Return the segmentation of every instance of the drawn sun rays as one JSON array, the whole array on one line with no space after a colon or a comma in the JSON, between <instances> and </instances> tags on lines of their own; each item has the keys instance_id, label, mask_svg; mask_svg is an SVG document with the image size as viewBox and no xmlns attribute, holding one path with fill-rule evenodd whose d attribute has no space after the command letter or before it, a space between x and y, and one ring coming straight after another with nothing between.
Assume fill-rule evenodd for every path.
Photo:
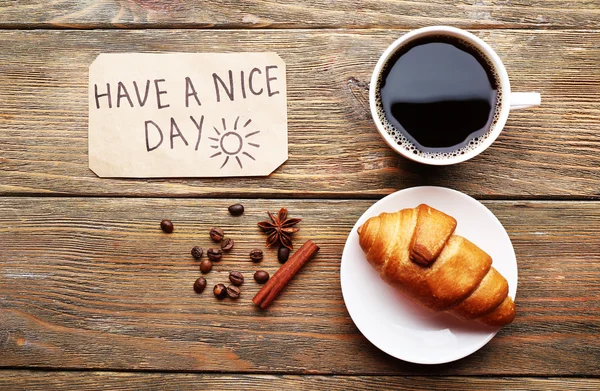
<instances>
[{"instance_id":1,"label":"drawn sun rays","mask_svg":"<svg viewBox=\"0 0 600 391\"><path fill-rule=\"evenodd\" d=\"M230 160L230 158L234 158L241 169L243 165L239 155L244 155L252 160L256 160L247 150L247 146L255 148L260 148L260 145L249 141L248 139L260 133L260 131L255 131L246 133L245 129L251 124L252 120L248 119L243 125L241 130L238 132L238 125L240 119L239 115L235 120L232 132L227 130L227 126L225 118L222 118L222 131L213 126L215 132L217 137L209 137L210 140L217 142L210 147L219 151L210 156L210 158L215 158L222 155L226 156L220 168L221 170Z\"/></svg>"}]
</instances>

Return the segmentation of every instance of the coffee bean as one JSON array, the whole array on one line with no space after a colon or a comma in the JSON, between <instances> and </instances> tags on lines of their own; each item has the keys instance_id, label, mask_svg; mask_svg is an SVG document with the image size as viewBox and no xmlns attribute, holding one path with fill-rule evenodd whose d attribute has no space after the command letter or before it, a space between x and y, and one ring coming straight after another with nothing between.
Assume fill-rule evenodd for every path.
<instances>
[{"instance_id":1,"label":"coffee bean","mask_svg":"<svg viewBox=\"0 0 600 391\"><path fill-rule=\"evenodd\" d=\"M231 282L233 284L237 286L242 285L244 281L244 277L243 276L240 272L232 271L229 275L229 279Z\"/></svg>"},{"instance_id":2,"label":"coffee bean","mask_svg":"<svg viewBox=\"0 0 600 391\"><path fill-rule=\"evenodd\" d=\"M229 213L234 216L239 216L243 214L244 212L244 206L240 204L235 204L228 207Z\"/></svg>"},{"instance_id":3,"label":"coffee bean","mask_svg":"<svg viewBox=\"0 0 600 391\"><path fill-rule=\"evenodd\" d=\"M213 262L219 262L223 256L223 251L219 248L209 248L206 252L206 256Z\"/></svg>"},{"instance_id":4,"label":"coffee bean","mask_svg":"<svg viewBox=\"0 0 600 391\"><path fill-rule=\"evenodd\" d=\"M160 224L161 229L166 233L172 233L174 229L173 223L169 220L165 220L162 220Z\"/></svg>"},{"instance_id":5,"label":"coffee bean","mask_svg":"<svg viewBox=\"0 0 600 391\"><path fill-rule=\"evenodd\" d=\"M194 282L193 288L196 293L202 293L204 290L207 284L206 278L200 277Z\"/></svg>"},{"instance_id":6,"label":"coffee bean","mask_svg":"<svg viewBox=\"0 0 600 391\"><path fill-rule=\"evenodd\" d=\"M200 260L203 254L203 249L197 246L195 246L191 251L191 254L195 259Z\"/></svg>"},{"instance_id":7,"label":"coffee bean","mask_svg":"<svg viewBox=\"0 0 600 391\"><path fill-rule=\"evenodd\" d=\"M286 247L285 246L281 246L278 251L278 261L281 263L285 263L288 259L290 254L290 250Z\"/></svg>"},{"instance_id":8,"label":"coffee bean","mask_svg":"<svg viewBox=\"0 0 600 391\"><path fill-rule=\"evenodd\" d=\"M229 238L225 238L221 244L221 249L226 252L230 251L234 246L234 242L233 240Z\"/></svg>"},{"instance_id":9,"label":"coffee bean","mask_svg":"<svg viewBox=\"0 0 600 391\"><path fill-rule=\"evenodd\" d=\"M227 296L228 296L233 299L236 299L240 297L241 291L237 286L231 285L229 286L228 286L226 290L227 292Z\"/></svg>"},{"instance_id":10,"label":"coffee bean","mask_svg":"<svg viewBox=\"0 0 600 391\"><path fill-rule=\"evenodd\" d=\"M218 284L214 286L213 292L216 298L221 299L223 299L226 295L227 297L227 289L224 284Z\"/></svg>"},{"instance_id":11,"label":"coffee bean","mask_svg":"<svg viewBox=\"0 0 600 391\"><path fill-rule=\"evenodd\" d=\"M211 228L209 234L212 240L216 242L220 242L224 237L224 231L220 228Z\"/></svg>"},{"instance_id":12,"label":"coffee bean","mask_svg":"<svg viewBox=\"0 0 600 391\"><path fill-rule=\"evenodd\" d=\"M215 262L217 262L221 260L222 256L222 251L221 249L217 249L211 248L207 250L207 255L210 261Z\"/></svg>"},{"instance_id":13,"label":"coffee bean","mask_svg":"<svg viewBox=\"0 0 600 391\"><path fill-rule=\"evenodd\" d=\"M210 272L213 266L213 263L209 260L203 260L200 264L200 271L204 274Z\"/></svg>"},{"instance_id":14,"label":"coffee bean","mask_svg":"<svg viewBox=\"0 0 600 391\"><path fill-rule=\"evenodd\" d=\"M255 281L260 284L263 284L268 281L270 276L269 275L266 271L265 271L260 270L255 272L254 277Z\"/></svg>"},{"instance_id":15,"label":"coffee bean","mask_svg":"<svg viewBox=\"0 0 600 391\"><path fill-rule=\"evenodd\" d=\"M250 252L250 257L253 262L258 262L262 260L263 258L263 254L262 250L258 249L255 249Z\"/></svg>"}]
</instances>

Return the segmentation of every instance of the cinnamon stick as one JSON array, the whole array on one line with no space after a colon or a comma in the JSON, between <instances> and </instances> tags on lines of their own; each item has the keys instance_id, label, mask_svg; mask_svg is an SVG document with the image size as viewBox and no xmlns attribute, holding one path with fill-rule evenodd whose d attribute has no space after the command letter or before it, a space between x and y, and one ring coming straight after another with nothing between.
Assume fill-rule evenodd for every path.
<instances>
[{"instance_id":1,"label":"cinnamon stick","mask_svg":"<svg viewBox=\"0 0 600 391\"><path fill-rule=\"evenodd\" d=\"M265 310L279 295L293 277L302 267L308 261L318 252L319 248L315 243L309 240L294 253L286 263L282 265L278 271L273 275L255 296L252 300L255 304Z\"/></svg>"}]
</instances>

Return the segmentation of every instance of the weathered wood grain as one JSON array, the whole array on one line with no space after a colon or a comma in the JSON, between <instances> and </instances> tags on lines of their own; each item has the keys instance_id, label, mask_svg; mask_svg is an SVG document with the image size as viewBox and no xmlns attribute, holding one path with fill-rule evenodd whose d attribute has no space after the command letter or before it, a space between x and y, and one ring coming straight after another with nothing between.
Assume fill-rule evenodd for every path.
<instances>
[{"instance_id":1,"label":"weathered wood grain","mask_svg":"<svg viewBox=\"0 0 600 391\"><path fill-rule=\"evenodd\" d=\"M410 162L391 151L377 133L367 109L366 83L381 51L403 32L399 31L346 31L340 30L236 31L148 30L122 31L6 31L0 31L0 148L0 194L48 194L170 196L362 197L376 198L401 188L427 184L451 187L479 197L561 197L600 198L600 110L597 103L600 98L600 31L525 31L501 30L476 32L493 46L504 59L515 91L541 91L543 107L512 113L504 132L488 151L468 162L452 167L428 167ZM290 159L268 178L223 179L157 179L149 180L99 179L87 168L87 86L88 66L100 52L277 51L287 63Z\"/></svg>"},{"instance_id":2,"label":"weathered wood grain","mask_svg":"<svg viewBox=\"0 0 600 391\"><path fill-rule=\"evenodd\" d=\"M49 2L13 1L0 1L0 28L53 28L146 28L150 27L223 28L312 28L335 27L358 28L411 28L429 25L452 25L471 28L529 28L533 27L554 28L560 27L579 28L596 28L600 22L600 2L596 0L582 0L566 2L555 0L540 1L525 0L517 1L489 0L447 1L441 0L423 1L393 0L389 1L365 0L346 1L292 0L269 2L254 0L231 1L137 0L130 1L122 0L61 0Z\"/></svg>"},{"instance_id":3,"label":"weathered wood grain","mask_svg":"<svg viewBox=\"0 0 600 391\"><path fill-rule=\"evenodd\" d=\"M509 231L519 261L518 315L516 321L498 334L486 347L461 361L438 366L415 366L389 357L370 344L354 326L343 304L339 281L340 260L346 237L358 217L372 204L368 201L326 200L243 200L247 213L236 219L225 211L231 200L100 198L57 198L1 197L0 202L0 366L104 369L121 370L144 369L178 371L205 371L334 374L527 375L600 375L600 325L600 206L598 202L533 202L491 201L486 203ZM287 205L291 215L303 218L295 244L311 238L322 247L316 258L310 261L268 311L262 313L250 303L259 288L249 276L258 267L247 260L248 251L256 247L262 248L265 237L254 224L276 209ZM199 296L192 291L192 282L199 276L198 265L188 253L193 245L212 246L206 232L213 225L221 226L236 242L236 247L207 276L209 287L227 280L228 270L239 270L248 278L239 301L217 301L209 291ZM260 267L272 273L278 266L274 250L269 250ZM159 220L170 217L176 226L171 236L159 231Z\"/></svg>"},{"instance_id":4,"label":"weathered wood grain","mask_svg":"<svg viewBox=\"0 0 600 391\"><path fill-rule=\"evenodd\" d=\"M528 378L436 377L432 376L424 377L374 376L363 377L355 376L329 376L307 375L303 376L287 375L237 375L162 373L80 372L55 372L20 370L0 370L0 390L13 391L59 390L63 391L76 390L146 390L150 391L193 390L220 390L224 391L255 390L265 391L276 390L327 390L336 391L359 390L423 390L432 391L436 390L459 391L483 390L540 391L597 391L600 387L600 379L548 378Z\"/></svg>"}]
</instances>

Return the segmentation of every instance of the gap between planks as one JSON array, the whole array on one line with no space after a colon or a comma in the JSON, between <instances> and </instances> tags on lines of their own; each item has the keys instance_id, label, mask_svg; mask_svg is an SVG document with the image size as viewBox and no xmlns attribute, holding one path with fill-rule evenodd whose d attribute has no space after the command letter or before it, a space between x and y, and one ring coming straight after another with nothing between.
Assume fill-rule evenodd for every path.
<instances>
[{"instance_id":1,"label":"gap between planks","mask_svg":"<svg viewBox=\"0 0 600 391\"><path fill-rule=\"evenodd\" d=\"M369 372L362 373L360 372L337 372L315 373L308 372L275 370L262 372L247 372L225 371L207 370L199 371L195 370L151 369L139 369L133 368L124 370L119 368L94 368L60 367L37 366L33 367L25 366L0 366L0 375L9 371L20 372L30 372L81 373L90 373L139 374L177 374L208 375L215 377L222 376L258 377L273 376L288 376L329 378L334 377L345 377L349 378L353 377L410 378L431 378L444 379L461 378L484 379L504 379L508 378L521 379L525 379L529 378L534 379L557 380L580 379L600 379L600 375L596 375L574 374L566 376L547 376L536 373L525 373L492 375L473 375L463 374L441 375L430 374L436 371L432 368L434 371L426 371L429 367L423 365L424 374L404 374L400 375L380 374Z\"/></svg>"},{"instance_id":2,"label":"gap between planks","mask_svg":"<svg viewBox=\"0 0 600 391\"><path fill-rule=\"evenodd\" d=\"M88 194L53 193L0 193L0 199L13 198L54 198L58 199L71 198L75 199L82 198L121 199L164 199L175 200L179 199L250 200L259 200L263 199L272 200L341 201L377 201L388 195L392 194L398 191L410 189L408 188L395 190L386 195L370 194L326 193L300 194L272 193L228 193L224 194L216 193L208 193L201 195L171 195L160 194L156 195ZM567 203L574 202L596 202L600 201L600 194L593 196L575 196L561 195L539 196L533 195L529 196L505 196L499 195L491 196L476 194L469 194L463 193L481 201L508 202L563 202Z\"/></svg>"},{"instance_id":3,"label":"gap between planks","mask_svg":"<svg viewBox=\"0 0 600 391\"><path fill-rule=\"evenodd\" d=\"M199 24L200 25L188 24L174 25L170 27L163 24L133 24L105 25L101 24L95 25L80 25L76 24L64 25L50 25L43 23L21 24L16 24L0 23L0 30L78 30L82 31L99 30L333 30L384 30L388 31L403 30L413 30L418 28L414 26L404 25L385 26L387 25L368 25L358 26L342 25L338 26L324 25L317 25L277 24L253 27L245 24L227 24L215 26ZM523 26L506 24L506 25L483 26L479 25L460 28L467 30L479 31L494 30L523 30L527 31L540 30L587 31L596 31L596 29L586 28L566 28L559 26L549 26L545 27L535 26Z\"/></svg>"}]
</instances>

